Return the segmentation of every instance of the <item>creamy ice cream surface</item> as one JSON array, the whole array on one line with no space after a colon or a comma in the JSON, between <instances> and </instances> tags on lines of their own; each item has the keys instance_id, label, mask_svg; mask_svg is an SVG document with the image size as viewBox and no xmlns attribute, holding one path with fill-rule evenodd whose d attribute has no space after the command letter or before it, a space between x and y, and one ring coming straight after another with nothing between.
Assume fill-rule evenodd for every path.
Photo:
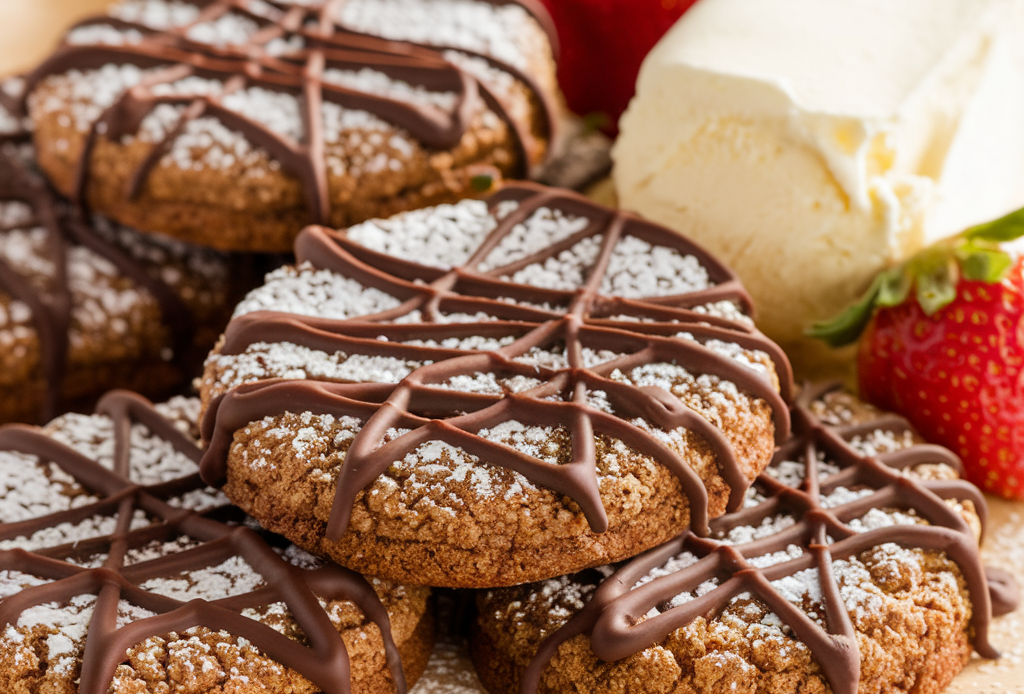
<instances>
[{"instance_id":1,"label":"creamy ice cream surface","mask_svg":"<svg viewBox=\"0 0 1024 694\"><path fill-rule=\"evenodd\" d=\"M839 367L849 354L835 353L801 336L811 322L832 316L865 290L878 270L902 260L927 243L1024 205L1024 0L702 0L656 45L641 69L636 96L620 124L621 135L614 149L614 178L621 205L694 238L735 268L757 302L759 327L789 350L798 369L817 374Z\"/></svg>"}]
</instances>

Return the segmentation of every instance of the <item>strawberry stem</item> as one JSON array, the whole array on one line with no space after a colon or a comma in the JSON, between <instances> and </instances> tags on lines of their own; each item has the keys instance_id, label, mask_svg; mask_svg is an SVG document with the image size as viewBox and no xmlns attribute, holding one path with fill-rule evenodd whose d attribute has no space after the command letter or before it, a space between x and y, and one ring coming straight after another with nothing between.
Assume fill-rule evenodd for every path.
<instances>
[{"instance_id":1,"label":"strawberry stem","mask_svg":"<svg viewBox=\"0 0 1024 694\"><path fill-rule=\"evenodd\" d=\"M876 307L894 307L906 302L912 294L927 316L932 316L955 300L960 279L990 283L1001 282L1013 265L1013 258L998 244L1024 237L1024 207L996 220L971 227L959 235L943 241L921 251L900 265L883 271L877 275L863 296L833 319L816 322L805 331L806 335L822 340L835 348L855 342L872 318Z\"/></svg>"}]
</instances>

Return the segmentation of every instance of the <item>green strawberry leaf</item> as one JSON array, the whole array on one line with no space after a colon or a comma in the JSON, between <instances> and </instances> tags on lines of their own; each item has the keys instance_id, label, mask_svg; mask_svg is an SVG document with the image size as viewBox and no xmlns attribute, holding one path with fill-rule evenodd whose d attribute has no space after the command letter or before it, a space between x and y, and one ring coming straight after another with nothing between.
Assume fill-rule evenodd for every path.
<instances>
[{"instance_id":1,"label":"green strawberry leaf","mask_svg":"<svg viewBox=\"0 0 1024 694\"><path fill-rule=\"evenodd\" d=\"M957 295L954 272L949 262L929 262L922 264L922 269L916 280L916 297L919 304L926 315L931 316L955 300Z\"/></svg>"},{"instance_id":2,"label":"green strawberry leaf","mask_svg":"<svg viewBox=\"0 0 1024 694\"><path fill-rule=\"evenodd\" d=\"M901 266L885 270L879 275L880 283L878 294L875 301L876 305L884 307L893 307L903 303L909 295L913 283L911 275Z\"/></svg>"},{"instance_id":3,"label":"green strawberry leaf","mask_svg":"<svg viewBox=\"0 0 1024 694\"><path fill-rule=\"evenodd\" d=\"M820 339L834 347L840 347L856 342L871 318L883 281L884 272L876 277L871 286L857 303L849 307L832 320L815 323L804 333L810 337Z\"/></svg>"},{"instance_id":4,"label":"green strawberry leaf","mask_svg":"<svg viewBox=\"0 0 1024 694\"><path fill-rule=\"evenodd\" d=\"M977 240L995 242L1003 242L1015 240L1024 235L1024 208L1010 213L1001 218L971 227L963 233L962 237L970 241Z\"/></svg>"},{"instance_id":5,"label":"green strawberry leaf","mask_svg":"<svg viewBox=\"0 0 1024 694\"><path fill-rule=\"evenodd\" d=\"M1013 260L1009 254L1003 251L980 247L969 243L956 251L963 277L968 280L994 283L1002 280L1013 264Z\"/></svg>"},{"instance_id":6,"label":"green strawberry leaf","mask_svg":"<svg viewBox=\"0 0 1024 694\"><path fill-rule=\"evenodd\" d=\"M492 188L494 181L493 175L485 174L471 176L470 183L474 191L479 192L486 192Z\"/></svg>"},{"instance_id":7,"label":"green strawberry leaf","mask_svg":"<svg viewBox=\"0 0 1024 694\"><path fill-rule=\"evenodd\" d=\"M957 285L961 277L967 280L994 283L1001 281L1013 266L1013 258L999 247L1000 243L1024 237L1024 207L999 219L969 228L960 235L940 242L919 252L900 266L883 271L877 276L866 294L832 320L814 323L804 334L822 340L834 347L842 346L856 341L870 320L876 307L889 308L903 304L913 292L918 303L926 315L932 316L957 298Z\"/></svg>"}]
</instances>

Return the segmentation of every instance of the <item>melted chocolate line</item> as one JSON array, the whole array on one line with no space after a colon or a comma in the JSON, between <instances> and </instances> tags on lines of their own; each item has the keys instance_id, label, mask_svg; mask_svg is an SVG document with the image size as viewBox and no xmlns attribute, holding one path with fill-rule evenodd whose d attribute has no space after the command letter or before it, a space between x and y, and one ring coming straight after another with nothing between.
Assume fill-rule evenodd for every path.
<instances>
[{"instance_id":1,"label":"melted chocolate line","mask_svg":"<svg viewBox=\"0 0 1024 694\"><path fill-rule=\"evenodd\" d=\"M48 557L65 561L77 560L84 561L105 553L112 545L111 536L99 536L33 551L35 555ZM125 550L139 549L152 542L167 542L182 536L179 526L183 525L157 521L152 525L125 534ZM55 514L46 517L56 525L61 522ZM121 573L127 577L128 569Z\"/></svg>"},{"instance_id":2,"label":"melted chocolate line","mask_svg":"<svg viewBox=\"0 0 1024 694\"><path fill-rule=\"evenodd\" d=\"M986 565L985 572L992 603L992 615L997 616L1002 616L1014 611L1020 603L1020 589L1012 573L1000 568Z\"/></svg>"},{"instance_id":3,"label":"melted chocolate line","mask_svg":"<svg viewBox=\"0 0 1024 694\"><path fill-rule=\"evenodd\" d=\"M597 533L609 525L598 488L593 430L614 434L634 449L663 463L679 480L690 503L691 527L707 533L707 492L699 478L674 451L635 425L587 406L587 388L603 389L613 397L617 411L635 413L668 430L682 426L703 439L716 457L721 475L731 489L729 508L739 508L749 483L723 433L677 398L659 388L641 389L607 379L612 370L656 361L685 364L698 373L714 373L762 399L772 408L776 434L783 441L789 430L788 407L768 380L698 342L665 337L653 331L636 334L621 324L597 327L585 324L591 307L600 299L598 289L620 238L627 233L698 256L710 257L690 243L628 215L604 209L575 194L525 184L506 187L488 200L492 212L504 200L518 200L519 206L500 220L464 265L444 270L392 258L353 243L345 234L320 227L305 228L296 242L297 259L407 300L397 308L367 316L338 320L263 312L231 321L221 353L240 354L257 341L288 342L331 353L393 356L424 364L399 383L366 387L315 381L283 382L271 380L239 387L210 403L203 424L203 437L211 442L202 464L202 477L212 484L223 484L233 432L263 417L301 411L335 415L354 414L366 422L354 439L339 476L326 536L335 540L346 531L356 496L393 463L435 435L490 464L513 470L574 500ZM551 257L560 249L547 249L483 275L473 271L519 225L544 206L591 219L584 231L570 239L602 235L601 247L583 286L575 292L547 292L568 307L566 315L541 322L517 322L510 327L517 340L491 353L440 349L394 344L409 335L410 326L373 324L421 309L428 319L437 319L443 302L470 301L455 292L490 287L496 297L505 294L510 285L487 276ZM476 431L514 415L524 422L561 423L574 433L571 463L555 467L474 435ZM466 413L438 421L412 415L411 410L437 417L452 413L424 403L439 400L439 387L455 376L483 372L526 375L548 381L538 388L501 398L443 392L445 407ZM565 344L568 368L556 370L516 363L516 358L536 347ZM728 341L738 334L744 346L755 350L772 343L754 330L695 325L694 334ZM707 262L708 277L726 285L725 295L743 302L734 274L716 262ZM635 353L588 369L582 368L582 347ZM481 323L442 329L497 336L504 326ZM415 430L381 447L385 432L403 422ZM789 365L779 350L770 345L765 352L786 366L777 370L788 381ZM572 402L548 403L538 398L571 390ZM508 308L505 303L477 296L476 305ZM702 292L681 295L687 301L702 301ZM511 284L517 294L543 291ZM374 394L373 404L359 401L368 391ZM688 323L678 323L672 330L687 330Z\"/></svg>"},{"instance_id":4,"label":"melted chocolate line","mask_svg":"<svg viewBox=\"0 0 1024 694\"><path fill-rule=\"evenodd\" d=\"M95 409L96 414L109 417L115 424L115 447L118 457L115 464L115 472L125 478L129 477L130 440L129 435L132 421L145 425L153 434L173 444L175 450L185 455L198 464L203 453L179 430L168 420L160 415L148 400L133 392L125 390L113 390L104 395L98 402Z\"/></svg>"},{"instance_id":5,"label":"melted chocolate line","mask_svg":"<svg viewBox=\"0 0 1024 694\"><path fill-rule=\"evenodd\" d=\"M127 194L128 200L135 200L140 196L143 187L151 171L170 150L173 144L184 131L188 124L203 115L206 109L206 102L201 100L194 100L181 115L178 121L150 151L131 177ZM176 98L167 100L177 102Z\"/></svg>"},{"instance_id":6,"label":"melted chocolate line","mask_svg":"<svg viewBox=\"0 0 1024 694\"><path fill-rule=\"evenodd\" d=\"M561 241L555 243L543 250L532 254L504 266L498 267L481 273L484 277L502 282L502 277L511 277L518 271L532 264L542 262L549 257L557 257L561 252L569 249L580 241L593 235L595 230L604 226L594 221L585 228ZM505 281L511 282L511 279Z\"/></svg>"},{"instance_id":7,"label":"melted chocolate line","mask_svg":"<svg viewBox=\"0 0 1024 694\"><path fill-rule=\"evenodd\" d=\"M764 472L757 483L772 495L766 502L712 522L713 532L720 537L736 526L758 527L762 519L789 512L800 520L793 526L766 538L735 546L696 537L691 531L626 563L601 584L585 607L543 642L521 678L521 693L536 693L542 672L561 644L587 632L595 655L605 660L620 660L659 642L697 617L720 613L739 593L752 592L806 643L836 694L855 694L860 677L856 635L832 571L832 561L848 559L890 541L908 549L940 551L960 567L972 599L972 624L975 648L984 657L999 657L987 638L990 614L1011 611L1020 595L1011 576L1003 571L982 569L978 548L968 524L943 499L972 500L984 514L984 498L966 482L918 481L901 475L897 470L925 463L945 463L950 459L927 445L883 454L897 464L888 468L881 458L861 455L846 439L887 426L831 427L822 423L811 413L810 404L837 387L833 385L805 387L792 412L797 436L779 449L772 464L797 458L805 464L805 481L797 488L787 487ZM771 582L810 568L817 568L826 617L824 626L819 626L772 587ZM831 509L821 508L817 467L819 445L844 471L827 479L826 489L834 488L839 477L876 487L878 492ZM857 533L839 519L859 517L878 506L912 509L933 524L892 526ZM695 564L637 587L638 580L686 550L700 557ZM780 550L798 542L807 546L801 557L759 569L752 567L746 560ZM673 608L666 601L713 578L720 580L718 588ZM875 420L903 431L910 429L905 420L888 418ZM667 606L653 617L643 617L658 606Z\"/></svg>"},{"instance_id":8,"label":"melted chocolate line","mask_svg":"<svg viewBox=\"0 0 1024 694\"><path fill-rule=\"evenodd\" d=\"M202 451L142 398L128 392L113 392L100 401L99 410L114 420L115 470L107 469L31 427L16 425L0 426L0 450L15 450L57 464L86 488L100 490L107 498L71 511L84 518L117 508L115 534L33 553L22 550L0 551L0 567L50 580L0 600L0 624L16 625L20 614L34 606L54 602L63 603L76 596L91 593L98 596L85 644L80 683L81 694L104 694L127 650L150 637L197 627L243 635L269 657L301 673L327 694L347 694L350 690L348 663L344 643L315 596L351 600L382 632L389 671L399 693L405 692L404 676L384 606L364 578L339 567L324 567L315 571L301 570L284 562L258 535L248 528L228 526L187 509L173 507L157 498L163 493L203 488L195 475L149 487L137 486L127 479L132 421L143 424L193 461L201 458ZM199 600L186 603L145 591L138 585L152 578L171 577L190 570L215 565L238 555L258 571L268 587L210 602ZM238 614L245 609L262 607L283 601L313 645L305 647L266 626ZM201 543L195 548L124 568L125 551L155 539L186 536ZM7 535L13 528L23 535L61 523L70 512L60 512L16 524L0 524L0 533ZM118 602L123 599L157 614L117 629ZM45 552L85 558L104 552L108 554L103 567L88 569L47 557ZM129 530L137 508L164 520L137 531Z\"/></svg>"},{"instance_id":9,"label":"melted chocolate line","mask_svg":"<svg viewBox=\"0 0 1024 694\"><path fill-rule=\"evenodd\" d=\"M41 226L46 230L47 257L53 264L54 274L44 289L0 259L0 286L30 307L40 347L40 363L46 390L41 418L47 420L57 415L61 406L61 388L68 364L72 298L67 271L69 243L73 243L86 248L108 261L125 277L150 294L158 305L171 342L175 363L180 364L190 354L195 327L191 312L175 291L114 243L106 240L79 218L64 210L59 200L34 173L8 155L0 153L0 199L23 201L35 212L31 223L12 225L13 229L28 229Z\"/></svg>"},{"instance_id":10,"label":"melted chocolate line","mask_svg":"<svg viewBox=\"0 0 1024 694\"><path fill-rule=\"evenodd\" d=\"M44 462L51 462L73 477L89 491L110 497L133 486L130 482L111 476L108 470L99 464L50 437L37 427L19 424L0 425L0 450L11 451L37 457Z\"/></svg>"},{"instance_id":11,"label":"melted chocolate line","mask_svg":"<svg viewBox=\"0 0 1024 694\"><path fill-rule=\"evenodd\" d=\"M982 492L972 484L963 480L937 481L919 482L923 487L940 498L961 502L970 501L973 505L982 527L982 534L979 540L979 545L984 539L984 531L988 524L988 508Z\"/></svg>"},{"instance_id":12,"label":"melted chocolate line","mask_svg":"<svg viewBox=\"0 0 1024 694\"><path fill-rule=\"evenodd\" d=\"M305 228L299 235L295 244L296 261L298 265L309 263L318 270L328 270L355 280L364 286L377 288L400 300L425 296L428 288L397 278L360 261L343 249L332 242L331 233L326 228L315 226ZM360 320L370 320L364 316Z\"/></svg>"},{"instance_id":13,"label":"melted chocolate line","mask_svg":"<svg viewBox=\"0 0 1024 694\"><path fill-rule=\"evenodd\" d=\"M545 147L549 148L558 137L560 130L559 121L553 117L560 110L554 99L540 84L534 77L507 62L479 52L452 47L450 50L483 60L492 66L511 75L517 80L525 85L540 105L540 113L542 120L541 129L546 135ZM479 87L484 94L484 99L491 98L496 102L496 114L504 118L517 134L517 145L522 162L529 162L535 159L528 150L541 151L537 136L525 125L514 119L488 84L478 80ZM534 176L540 164L532 166L526 165L520 166L519 172Z\"/></svg>"},{"instance_id":14,"label":"melted chocolate line","mask_svg":"<svg viewBox=\"0 0 1024 694\"><path fill-rule=\"evenodd\" d=\"M499 6L512 5L519 5L536 20L548 38L554 60L559 61L560 48L557 29L553 19L544 4L539 0L486 0L492 4Z\"/></svg>"},{"instance_id":15,"label":"melted chocolate line","mask_svg":"<svg viewBox=\"0 0 1024 694\"><path fill-rule=\"evenodd\" d=\"M76 26L93 24L136 29L143 33L141 42L122 46L65 44L29 76L26 94L48 76L72 69L87 69L111 62L149 67L162 63L176 63L223 81L227 75L246 76L251 84L298 93L306 133L304 146L271 131L254 120L219 106L218 99L203 95L182 96L194 106L133 171L127 197L131 199L141 194L148 176L187 123L201 113L219 119L226 127L239 131L255 146L263 148L302 183L310 221L326 223L331 216L321 103L326 99L347 108L369 111L409 133L429 149L452 150L461 141L479 104L485 104L510 126L517 155L517 175L529 172L536 151L550 152L551 147L539 147L531 130L512 116L490 88L442 56L447 47L389 40L345 29L333 19L340 3L328 3L318 9L295 6L270 18L251 10L247 3L221 0L205 4L195 23L161 32L136 24L98 15ZM454 110L448 114L429 104L414 104L322 81L324 67L336 61L339 66L372 67L415 84L452 86L458 95ZM103 135L112 139L136 132L143 118L159 103L144 84L125 91L138 94L136 99L119 98L89 130L78 165L72 199L84 208L93 149L100 133L97 126L104 122ZM213 20L231 11L255 20L261 26L244 44L218 47L191 40L186 36L192 27ZM549 144L554 134L554 104L537 82L520 70L490 56L451 47L465 54L480 58L523 83L537 98ZM298 35L309 48L277 58L266 54L266 43L287 33ZM549 34L553 52L558 50L552 23L542 6L533 0L517 0ZM320 28L313 32L303 27L305 18L316 19Z\"/></svg>"},{"instance_id":16,"label":"melted chocolate line","mask_svg":"<svg viewBox=\"0 0 1024 694\"><path fill-rule=\"evenodd\" d=\"M228 452L235 432L269 414L308 411L320 415L329 414L336 417L353 416L366 419L376 410L376 406L355 399L335 395L332 390L337 384L309 381L289 381L277 379L241 385L213 399L203 417L201 430L204 441L208 442L201 464L201 475L203 480L215 487L222 486L226 480Z\"/></svg>"},{"instance_id":17,"label":"melted chocolate line","mask_svg":"<svg viewBox=\"0 0 1024 694\"><path fill-rule=\"evenodd\" d=\"M323 51L313 51L305 67L306 75L303 86L304 92L300 102L309 155L308 160L310 167L304 178L309 188L315 188L317 192L316 199L309 203L314 211L315 219L328 220L330 216L330 196L327 171L325 138L321 114L323 95L320 85L323 75L325 58Z\"/></svg>"},{"instance_id":18,"label":"melted chocolate line","mask_svg":"<svg viewBox=\"0 0 1024 694\"><path fill-rule=\"evenodd\" d=\"M47 516L56 525L64 523L76 524L97 515L112 517L116 517L116 512L122 500L135 495L135 489L127 488L110 495L98 502L85 506L72 508L51 514ZM38 518L33 517L25 520L5 523L0 524L0 539L9 540L30 536L39 529Z\"/></svg>"},{"instance_id":19,"label":"melted chocolate line","mask_svg":"<svg viewBox=\"0 0 1024 694\"><path fill-rule=\"evenodd\" d=\"M699 373L713 373L730 382L740 384L756 397L765 401L772 410L777 442L783 444L790 429L788 410L782 396L765 377L740 364L735 360L715 352L700 342L649 335L647 339L647 347L652 353L648 362L674 363L678 360ZM606 340L612 344L614 332L610 330L599 331L595 328L586 328L580 331L587 338L592 338L592 344L600 344Z\"/></svg>"},{"instance_id":20,"label":"melted chocolate line","mask_svg":"<svg viewBox=\"0 0 1024 694\"><path fill-rule=\"evenodd\" d=\"M8 154L0 152L0 199L24 202L31 208L39 223L46 231L46 256L53 263L53 273L45 288L38 288L30 278L14 269L5 259L0 259L0 287L29 307L39 343L41 370L47 386L41 416L47 420L58 414L60 385L66 369L69 346L68 334L71 324L71 297L67 273L67 248L56 202L41 180L29 172L25 166Z\"/></svg>"},{"instance_id":21,"label":"melted chocolate line","mask_svg":"<svg viewBox=\"0 0 1024 694\"><path fill-rule=\"evenodd\" d=\"M54 56L52 65L45 64L37 72L42 76L73 66L80 67L82 62L99 67L111 61L129 62L144 67L155 67L168 62L179 62L174 67L162 70L124 92L100 119L106 122L106 135L118 137L135 133L146 115L159 103L190 103L197 100L213 106L219 102L219 96L206 94L156 97L149 93L152 87L190 74L222 81L225 85L222 95L232 91L226 86L240 80L251 84L300 96L307 82L322 88L329 100L352 107L373 110L373 104L385 106L390 120L430 143L435 139L455 137L446 115L431 106L418 107L382 96L350 90L342 86L319 82L318 73L310 73L308 67L275 60L272 65L279 71L269 72L245 62L240 71L238 58L212 59L167 47L128 48L112 46L69 46L65 52ZM308 165L301 160L304 150L295 146L290 138L274 134L256 122L232 112L236 129L253 138L253 143L279 156L282 147L292 152L280 161L301 171ZM363 56L360 62L376 66L379 59ZM416 82L424 82L409 72L414 67L407 67L404 74ZM438 63L434 70L451 70L447 63ZM379 66L386 72L401 71L386 64ZM457 84L465 85L467 79L464 75ZM306 58L316 57L317 52L312 52ZM32 73L34 82L41 78Z\"/></svg>"},{"instance_id":22,"label":"melted chocolate line","mask_svg":"<svg viewBox=\"0 0 1024 694\"><path fill-rule=\"evenodd\" d=\"M500 118L507 125L514 136L513 141L516 158L516 166L512 171L512 176L516 178L524 178L533 174L544 160L540 161L537 165L531 165L531 150L538 151L544 151L537 145L535 136L525 126L512 117L508 110L492 89L482 82L476 82L480 98L486 106ZM553 119L547 116L545 119L552 137L554 136ZM543 108L550 108L550 104L545 98L539 98ZM527 86L532 89L536 88L536 84L531 82ZM505 68L510 69L511 65Z\"/></svg>"},{"instance_id":23,"label":"melted chocolate line","mask_svg":"<svg viewBox=\"0 0 1024 694\"><path fill-rule=\"evenodd\" d=\"M126 537L134 520L133 512L135 499L131 498L124 498L118 507L116 526L112 541L109 548L107 560L103 562L103 566L114 570L123 564L128 547Z\"/></svg>"},{"instance_id":24,"label":"melted chocolate line","mask_svg":"<svg viewBox=\"0 0 1024 694\"><path fill-rule=\"evenodd\" d=\"M59 295L51 302L42 297L30 283L4 260L0 258L0 287L7 291L12 297L25 303L30 309L33 323L39 340L41 369L47 384L47 392L41 413L41 418L51 418L56 415L59 409L57 404L59 384L63 377L67 360L67 335L70 323L69 302Z\"/></svg>"},{"instance_id":25,"label":"melted chocolate line","mask_svg":"<svg viewBox=\"0 0 1024 694\"><path fill-rule=\"evenodd\" d=\"M0 110L6 111L11 117L20 120L22 112L21 103L24 96L13 96L0 87ZM24 127L23 123L19 123L19 129L15 132L0 132L0 143L11 142L19 142L27 140L31 138L31 133Z\"/></svg>"},{"instance_id":26,"label":"melted chocolate line","mask_svg":"<svg viewBox=\"0 0 1024 694\"><path fill-rule=\"evenodd\" d=\"M196 331L196 323L192 313L179 294L148 268L142 265L125 251L101 238L93 230L77 219L71 219L65 223L64 228L68 236L77 243L109 261L117 268L120 273L151 295L159 308L162 321L168 332L167 336L172 350L172 362L182 365L194 351L193 341Z\"/></svg>"},{"instance_id":27,"label":"melted chocolate line","mask_svg":"<svg viewBox=\"0 0 1024 694\"><path fill-rule=\"evenodd\" d=\"M638 331L655 330L668 330L680 324L700 323L710 327L721 327L732 331L748 333L756 335L760 333L751 325L696 311L685 307L691 303L682 298L678 306L649 305L645 302L621 297L601 297L595 302L589 322L596 324L607 322L619 324L625 321L614 319L618 315L627 315L638 319L629 321ZM639 317L645 317L655 322L642 322Z\"/></svg>"}]
</instances>

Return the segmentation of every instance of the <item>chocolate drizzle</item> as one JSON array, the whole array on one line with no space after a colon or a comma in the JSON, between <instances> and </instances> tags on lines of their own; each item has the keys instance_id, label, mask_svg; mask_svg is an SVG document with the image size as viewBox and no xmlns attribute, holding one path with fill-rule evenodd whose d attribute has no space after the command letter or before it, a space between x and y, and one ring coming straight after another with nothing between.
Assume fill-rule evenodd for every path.
<instances>
[{"instance_id":1,"label":"chocolate drizzle","mask_svg":"<svg viewBox=\"0 0 1024 694\"><path fill-rule=\"evenodd\" d=\"M61 404L62 380L67 365L72 306L67 267L69 244L81 245L113 264L120 273L148 292L157 302L171 338L174 358L180 362L190 351L194 326L190 312L173 290L125 252L99 235L53 193L42 179L9 153L0 152L0 202L20 201L28 205L34 214L31 218L0 228L0 234L17 229L46 228L46 257L53 265L53 275L44 282L23 274L0 256L0 288L30 307L40 346L41 367L47 390L40 421L45 421L58 414Z\"/></svg>"},{"instance_id":2,"label":"chocolate drizzle","mask_svg":"<svg viewBox=\"0 0 1024 694\"><path fill-rule=\"evenodd\" d=\"M124 45L74 45L66 43L28 77L29 91L47 76L72 70L97 69L106 64L130 64L153 70L140 84L126 90L92 125L80 158L72 199L84 204L92 148L100 134L113 140L136 132L145 117L160 104L182 105L186 109L133 174L128 197L138 196L149 173L193 119L210 115L264 149L303 184L311 223L330 223L330 202L321 104L326 101L351 109L368 111L405 130L429 148L450 149L459 143L480 100L508 124L516 140L519 176L525 176L547 148L539 143L529 127L511 116L490 87L443 57L448 49L482 60L528 86L540 105L549 142L554 130L554 107L549 96L530 76L492 56L459 47L393 41L341 27L334 18L344 0L328 0L318 6L289 5L283 2L261 2L259 6L249 0L185 0L202 8L194 22L162 31L107 16L95 16L75 26L105 26L142 33L141 41ZM305 137L299 142L222 105L223 95L256 86L276 92L293 94L300 102ZM455 93L459 96L450 113L427 104L413 104L324 81L324 70L331 68L355 70L367 67L412 85ZM191 28L233 12L256 22L261 28L240 45L214 46L187 38ZM223 94L189 93L157 95L153 89L192 76L223 81ZM554 26L539 0L482 0L496 5L519 4L537 19L555 49ZM270 41L299 37L304 48L277 56L267 51Z\"/></svg>"},{"instance_id":3,"label":"chocolate drizzle","mask_svg":"<svg viewBox=\"0 0 1024 694\"><path fill-rule=\"evenodd\" d=\"M27 118L21 118L23 93L23 78L15 76L0 81L0 115L5 115L11 119L21 120L10 128L0 130L0 146L16 143L24 143L30 141L31 133L28 127Z\"/></svg>"},{"instance_id":4,"label":"chocolate drizzle","mask_svg":"<svg viewBox=\"0 0 1024 694\"><path fill-rule=\"evenodd\" d=\"M349 660L343 641L318 600L350 600L380 629L385 646L387 666L400 694L406 687L397 647L391 635L388 613L368 582L362 576L331 563L315 569L300 569L284 561L258 533L244 526L227 524L216 518L238 514L237 509L223 507L197 512L170 505L167 499L205 488L196 474L151 486L135 485L128 476L131 450L129 435L133 421L140 423L197 463L202 451L155 410L143 397L124 391L113 391L102 399L96 411L113 419L115 431L114 470L108 469L32 427L17 425L0 426L0 449L21 452L55 464L101 500L94 503L23 522L0 524L0 539L13 539L64 523L77 522L99 514L116 516L118 526L112 535L32 552L19 549L0 551L0 570L19 572L50 580L45 584L26 588L0 602L0 625L16 626L22 613L38 605L67 602L76 596L92 593L97 597L84 648L79 689L81 694L105 694L127 650L149 638L196 627L243 636L267 656L303 675L326 694L346 694L350 691ZM239 556L262 576L265 585L243 594L212 601L196 600L185 603L140 588L149 579L178 576L183 572L215 565ZM308 648L270 627L240 614L244 610L263 607L283 602L309 639ZM143 563L125 565L126 552L156 540L166 542L185 536L199 542L199 546ZM117 627L118 603L123 599L156 615ZM142 510L155 521L144 529L130 530L135 511ZM107 558L98 568L82 568L79 561L105 553Z\"/></svg>"},{"instance_id":5,"label":"chocolate drizzle","mask_svg":"<svg viewBox=\"0 0 1024 694\"><path fill-rule=\"evenodd\" d=\"M574 193L530 184L512 184L489 199L491 214L504 202L517 201L518 207L502 219L465 264L447 271L386 256L356 244L343 233L311 226L296 241L297 258L401 299L399 308L343 321L268 311L245 314L230 322L220 352L239 355L256 342L285 342L334 353L398 357L423 363L399 384L331 383L306 380L270 380L242 385L211 402L203 422L203 437L210 443L200 468L205 481L223 485L233 432L265 416L294 412L356 416L365 422L345 456L327 531L329 539L337 539L346 531L356 495L394 463L430 440L443 440L488 463L511 470L575 500L595 533L607 530L608 520L598 489L595 431L620 439L630 448L659 462L677 476L688 499L691 527L700 535L708 532L708 494L699 476L666 443L628 420L639 417L664 431L684 427L698 434L715 454L721 475L731 487L730 509L739 508L749 484L726 437L717 427L661 387L639 387L611 379L613 372L653 363L680 364L695 374L714 374L769 404L780 443L788 436L789 365L782 351L753 328L690 310L713 301L731 300L749 308L750 300L733 274L698 247L667 230L625 213L603 208ZM699 259L714 286L684 294L640 299L603 296L598 292L617 244L627 234ZM542 207L591 220L586 228L549 247L513 263L482 272L478 267L510 232ZM517 269L553 257L583 239L600 237L600 250L583 285L574 292L532 288L500 279ZM535 426L564 426L572 439L571 462L557 466L482 437L476 432L511 420ZM480 373L535 378L543 384L524 392L496 395L460 392L440 386L455 377ZM702 344L715 338L769 354L782 384L781 396L767 378ZM456 350L401 344L405 341L475 336L512 338L511 344L492 351ZM515 361L532 349L564 344L567 366L558 370ZM446 312L484 312L500 320L457 324L439 322ZM613 351L622 355L595 367L584 364L584 348ZM588 404L588 392L604 391L615 415ZM412 431L382 446L384 434L393 427ZM518 305L500 297L544 302L548 309ZM419 312L423 324L391 323ZM671 337L682 330L693 334L694 341ZM622 313L651 322L617 320Z\"/></svg>"},{"instance_id":6,"label":"chocolate drizzle","mask_svg":"<svg viewBox=\"0 0 1024 694\"><path fill-rule=\"evenodd\" d=\"M994 606L974 535L962 516L943 500L972 501L983 523L987 505L978 489L966 481L925 481L902 475L901 470L928 463L941 463L960 470L960 460L946 448L922 444L869 457L858 451L850 441L880 429L899 436L911 430L908 421L893 415L849 426L828 426L813 413L811 404L837 388L834 384L804 388L793 409L794 437L778 449L772 465L785 461L803 462L805 478L800 487L789 487L765 472L755 484L768 498L759 504L712 521L712 538L726 536L732 528L757 526L780 513L791 514L797 522L768 537L736 545L687 533L626 563L599 585L586 606L543 642L521 678L521 693L535 694L543 671L561 644L580 634L588 634L594 654L606 661L619 660L657 644L696 618L719 614L737 596L747 592L762 601L810 649L835 694L855 694L860 680L860 657L855 632L832 571L832 564L885 543L943 552L959 566L971 595L975 650L985 658L999 657L988 641L988 625ZM770 583L808 569L818 570L825 617L824 627L788 600ZM897 525L858 532L846 524L874 508L911 509L931 525ZM997 615L1014 609L1016 589L1011 576L989 571L996 580ZM695 564L637 586L640 579L685 551L700 558ZM873 493L833 507L823 507L820 498L839 487L874 489ZM749 560L786 549L793 544L804 549L801 557L759 568ZM714 578L718 587L676 607L668 601ZM821 453L842 470L820 481L817 464Z\"/></svg>"}]
</instances>

